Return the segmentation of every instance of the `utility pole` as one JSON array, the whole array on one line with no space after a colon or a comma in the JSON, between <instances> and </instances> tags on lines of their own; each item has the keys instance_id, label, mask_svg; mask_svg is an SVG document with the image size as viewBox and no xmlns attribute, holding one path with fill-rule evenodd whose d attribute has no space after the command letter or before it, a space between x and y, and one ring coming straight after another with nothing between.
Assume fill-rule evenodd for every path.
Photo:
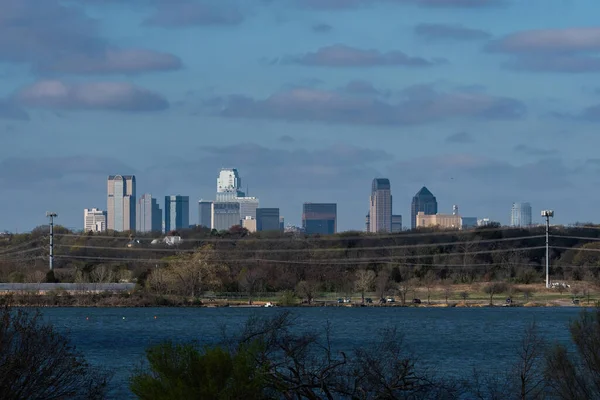
<instances>
[{"instance_id":1,"label":"utility pole","mask_svg":"<svg viewBox=\"0 0 600 400\"><path fill-rule=\"evenodd\" d=\"M546 219L546 288L550 288L549 273L549 232L550 224L549 222L550 218L554 216L554 211L552 210L543 210L540 215Z\"/></svg>"},{"instance_id":2,"label":"utility pole","mask_svg":"<svg viewBox=\"0 0 600 400\"><path fill-rule=\"evenodd\" d=\"M49 268L51 272L53 270L54 254L54 239L53 241L54 233L54 218L59 216L57 215L59 214L52 212L46 212L46 218L47 216L50 220L50 230L49 251Z\"/></svg>"}]
</instances>

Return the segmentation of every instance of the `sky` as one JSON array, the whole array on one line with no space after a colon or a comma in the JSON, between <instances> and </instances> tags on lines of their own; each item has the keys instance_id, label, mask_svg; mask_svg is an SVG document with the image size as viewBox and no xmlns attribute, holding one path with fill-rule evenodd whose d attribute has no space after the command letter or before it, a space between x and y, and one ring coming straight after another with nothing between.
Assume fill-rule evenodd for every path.
<instances>
[{"instance_id":1,"label":"sky","mask_svg":"<svg viewBox=\"0 0 600 400\"><path fill-rule=\"evenodd\" d=\"M385 177L391 180L394 214L402 214L408 224L412 196L425 185L437 196L439 212L450 213L455 203L462 214L509 223L512 202L527 201L533 205L534 222L541 222L540 209L555 209L555 223L598 221L600 154L600 26L597 21L600 3L595 0L56 0L0 0L0 230L25 231L46 223L45 211L58 212L58 224L81 230L84 208L106 208L106 178L114 174L136 174L138 195L150 193L164 202L164 195L190 195L192 224L197 221L197 199L214 199L219 168L237 167L250 195L259 197L261 207L279 207L287 223L300 224L303 202L337 202L339 230L363 230L372 178Z\"/></svg>"}]
</instances>

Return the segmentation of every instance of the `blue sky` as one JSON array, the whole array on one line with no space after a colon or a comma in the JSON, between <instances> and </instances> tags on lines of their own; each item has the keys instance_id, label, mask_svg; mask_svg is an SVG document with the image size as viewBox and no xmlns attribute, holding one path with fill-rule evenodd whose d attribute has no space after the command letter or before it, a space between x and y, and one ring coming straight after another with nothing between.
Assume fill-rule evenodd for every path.
<instances>
[{"instance_id":1,"label":"blue sky","mask_svg":"<svg viewBox=\"0 0 600 400\"><path fill-rule=\"evenodd\" d=\"M57 211L64 226L81 228L84 207L106 208L106 176L110 174L136 174L139 194L148 192L162 199L167 194L188 194L193 201L213 198L219 168L238 167L244 183L265 207L279 207L287 222L300 224L302 202L338 202L339 230L363 229L372 178L385 176L391 180L395 211L409 221L410 199L424 184L437 196L440 212L450 212L457 203L463 216L489 217L507 224L513 201L531 201L536 217L542 208L554 208L557 222L597 221L600 109L600 28L597 24L598 0L48 0L0 0L0 185L0 229L24 231L45 223L45 210ZM194 205L190 216L195 222L198 212Z\"/></svg>"}]
</instances>

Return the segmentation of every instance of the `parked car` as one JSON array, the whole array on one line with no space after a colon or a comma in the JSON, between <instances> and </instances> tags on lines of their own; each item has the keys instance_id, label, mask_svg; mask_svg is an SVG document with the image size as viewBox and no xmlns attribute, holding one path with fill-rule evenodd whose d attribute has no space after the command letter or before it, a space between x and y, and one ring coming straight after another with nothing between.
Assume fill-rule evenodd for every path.
<instances>
[{"instance_id":1,"label":"parked car","mask_svg":"<svg viewBox=\"0 0 600 400\"><path fill-rule=\"evenodd\" d=\"M395 301L396 300L392 297L390 297L386 299L386 302L390 303L394 303Z\"/></svg>"},{"instance_id":2,"label":"parked car","mask_svg":"<svg viewBox=\"0 0 600 400\"><path fill-rule=\"evenodd\" d=\"M421 304L421 300L417 298L414 298L412 301L412 303L417 304Z\"/></svg>"},{"instance_id":3,"label":"parked car","mask_svg":"<svg viewBox=\"0 0 600 400\"><path fill-rule=\"evenodd\" d=\"M344 302L345 301L341 298L338 298L337 301L338 304L340 304Z\"/></svg>"},{"instance_id":4,"label":"parked car","mask_svg":"<svg viewBox=\"0 0 600 400\"><path fill-rule=\"evenodd\" d=\"M365 298L365 303L371 304L373 302L371 298Z\"/></svg>"}]
</instances>

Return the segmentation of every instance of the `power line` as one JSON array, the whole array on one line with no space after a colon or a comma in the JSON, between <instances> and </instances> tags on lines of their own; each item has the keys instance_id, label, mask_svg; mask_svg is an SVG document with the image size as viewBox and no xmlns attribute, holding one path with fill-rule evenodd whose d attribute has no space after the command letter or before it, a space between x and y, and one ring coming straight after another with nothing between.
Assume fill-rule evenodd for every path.
<instances>
[{"instance_id":1,"label":"power line","mask_svg":"<svg viewBox=\"0 0 600 400\"><path fill-rule=\"evenodd\" d=\"M233 253L247 253L253 251L263 253L290 253L313 252L357 251L389 250L398 249L428 248L433 247L444 247L473 244L494 243L512 241L522 241L543 238L544 234L534 236L524 236L511 238L489 239L485 239L472 241L452 242L448 242L424 244L389 246L356 247L350 248L343 247L331 248L311 248L289 249L247 249L235 250L215 249L214 252ZM198 251L195 249L188 249L184 250L174 249L147 248L131 247L93 246L80 246L76 245L55 245L55 247L64 247L76 249L113 250L125 251L162 252L188 253Z\"/></svg>"}]
</instances>

